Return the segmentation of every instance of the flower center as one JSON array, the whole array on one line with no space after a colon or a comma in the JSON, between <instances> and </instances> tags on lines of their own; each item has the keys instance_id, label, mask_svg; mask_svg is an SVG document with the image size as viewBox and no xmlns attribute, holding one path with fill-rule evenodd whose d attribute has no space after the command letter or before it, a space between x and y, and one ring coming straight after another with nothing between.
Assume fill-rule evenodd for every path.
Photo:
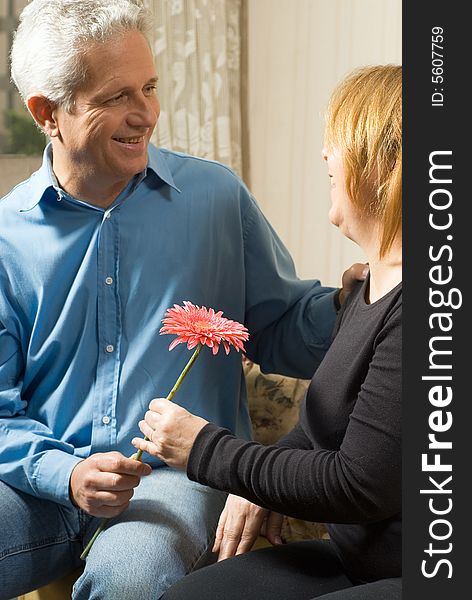
<instances>
[{"instance_id":1,"label":"flower center","mask_svg":"<svg viewBox=\"0 0 472 600\"><path fill-rule=\"evenodd\" d=\"M194 324L195 328L201 332L207 332L211 331L215 328L212 324L205 321L196 321Z\"/></svg>"}]
</instances>

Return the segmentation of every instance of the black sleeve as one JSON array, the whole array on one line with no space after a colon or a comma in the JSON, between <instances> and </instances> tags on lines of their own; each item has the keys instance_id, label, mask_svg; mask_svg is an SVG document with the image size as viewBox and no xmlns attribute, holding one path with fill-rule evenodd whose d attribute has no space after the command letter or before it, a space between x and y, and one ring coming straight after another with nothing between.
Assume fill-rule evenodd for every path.
<instances>
[{"instance_id":1,"label":"black sleeve","mask_svg":"<svg viewBox=\"0 0 472 600\"><path fill-rule=\"evenodd\" d=\"M294 517L315 521L338 523L367 523L387 518L399 512L401 503L401 309L393 313L377 338L375 352L366 377L360 391L340 448L336 451L318 449L312 450L262 445L237 439L227 430L209 423L198 435L190 455L187 472L190 479L244 497L257 504ZM294 436L300 435L300 429L296 429Z\"/></svg>"},{"instance_id":2,"label":"black sleeve","mask_svg":"<svg viewBox=\"0 0 472 600\"><path fill-rule=\"evenodd\" d=\"M274 444L274 446L281 447L286 447L296 449L313 450L313 443L308 436L305 431L301 423L299 421L292 430Z\"/></svg>"}]
</instances>

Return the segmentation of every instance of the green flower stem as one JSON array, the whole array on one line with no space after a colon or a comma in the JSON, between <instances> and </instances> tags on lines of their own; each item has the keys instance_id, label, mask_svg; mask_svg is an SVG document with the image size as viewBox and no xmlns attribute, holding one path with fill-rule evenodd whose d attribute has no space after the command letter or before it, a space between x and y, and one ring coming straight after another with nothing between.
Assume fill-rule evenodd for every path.
<instances>
[{"instance_id":1,"label":"green flower stem","mask_svg":"<svg viewBox=\"0 0 472 600\"><path fill-rule=\"evenodd\" d=\"M108 524L109 518L103 518L95 532L80 556L80 560L85 560L92 546L102 531L106 528Z\"/></svg>"},{"instance_id":2,"label":"green flower stem","mask_svg":"<svg viewBox=\"0 0 472 600\"><path fill-rule=\"evenodd\" d=\"M202 344L198 344L193 354L184 368L173 387L167 396L165 400L172 401L177 391L195 362L202 348ZM80 557L81 560L85 560L92 546L99 535L108 525L109 518L103 518L94 534L84 549ZM143 452L141 449L130 457L140 462ZM149 441L148 437L144 435L144 440Z\"/></svg>"}]
</instances>

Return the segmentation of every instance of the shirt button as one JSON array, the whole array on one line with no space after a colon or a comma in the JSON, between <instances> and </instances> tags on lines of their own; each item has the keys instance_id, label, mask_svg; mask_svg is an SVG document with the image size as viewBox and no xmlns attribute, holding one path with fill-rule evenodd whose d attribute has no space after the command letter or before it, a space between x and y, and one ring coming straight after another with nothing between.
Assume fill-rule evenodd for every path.
<instances>
[{"instance_id":1,"label":"shirt button","mask_svg":"<svg viewBox=\"0 0 472 600\"><path fill-rule=\"evenodd\" d=\"M106 219L110 219L111 217L111 212L108 212L105 216Z\"/></svg>"},{"instance_id":2,"label":"shirt button","mask_svg":"<svg viewBox=\"0 0 472 600\"><path fill-rule=\"evenodd\" d=\"M102 417L102 423L106 425L110 423L110 417L105 415L105 416Z\"/></svg>"},{"instance_id":3,"label":"shirt button","mask_svg":"<svg viewBox=\"0 0 472 600\"><path fill-rule=\"evenodd\" d=\"M112 353L114 350L114 346L110 344L106 346L106 350L108 353Z\"/></svg>"},{"instance_id":4,"label":"shirt button","mask_svg":"<svg viewBox=\"0 0 472 600\"><path fill-rule=\"evenodd\" d=\"M113 278L109 276L105 279L105 283L108 285L112 285L113 281Z\"/></svg>"}]
</instances>

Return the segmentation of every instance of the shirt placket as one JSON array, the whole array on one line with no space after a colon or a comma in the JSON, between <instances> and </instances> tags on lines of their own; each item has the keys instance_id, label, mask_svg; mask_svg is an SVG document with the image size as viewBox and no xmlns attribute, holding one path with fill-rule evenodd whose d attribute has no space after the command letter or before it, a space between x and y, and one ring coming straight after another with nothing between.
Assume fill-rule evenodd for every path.
<instances>
[{"instance_id":1,"label":"shirt placket","mask_svg":"<svg viewBox=\"0 0 472 600\"><path fill-rule=\"evenodd\" d=\"M119 233L120 219L120 208L118 206L105 212L102 221L98 245L97 294L97 328L99 349L96 382L96 400L94 404L92 444L92 452L112 450L116 446L117 436L116 409L120 369L120 352L122 328L121 323L121 312L119 292L119 249L120 237Z\"/></svg>"}]
</instances>

